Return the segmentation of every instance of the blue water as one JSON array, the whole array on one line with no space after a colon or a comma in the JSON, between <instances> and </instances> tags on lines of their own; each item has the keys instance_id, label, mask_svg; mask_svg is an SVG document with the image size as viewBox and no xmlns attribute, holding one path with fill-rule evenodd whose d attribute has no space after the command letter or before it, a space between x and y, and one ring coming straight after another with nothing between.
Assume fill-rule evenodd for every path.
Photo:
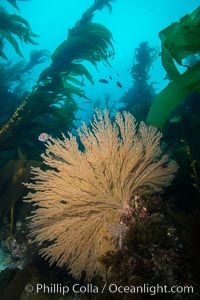
<instances>
[{"instance_id":1,"label":"blue water","mask_svg":"<svg viewBox=\"0 0 200 300\"><path fill-rule=\"evenodd\" d=\"M116 54L114 59L110 61L111 67L106 67L102 63L98 64L98 72L92 65L88 67L96 83L93 85L86 81L85 93L93 101L102 100L105 94L109 94L113 102L118 100L132 85L132 79L128 70L131 66L133 62L134 50L142 41L148 41L151 47L156 46L160 47L160 41L158 35L159 31L163 29L172 23L178 21L181 17L195 9L199 4L199 0L183 1L185 2L172 0L166 1L162 1L154 0L150 1L130 0L119 0L112 3L113 10L111 14L107 8L97 12L96 13L93 21L106 25L111 31L113 35L115 51ZM17 3L20 9L20 13L30 24L33 31L39 35L37 39L39 45L22 45L21 48L25 58L28 60L30 50L48 49L52 54L60 43L67 38L68 29L72 27L88 7L93 4L92 0L85 1L79 0L70 1L62 0L53 1L45 0L31 0L29 1L18 1ZM164 81L165 73L161 63L160 57L158 57L151 71L152 74L151 81L156 83L157 92L161 90L168 82ZM36 67L31 74L31 78L37 79L40 73L50 62ZM82 112L78 113L79 118L86 119L90 117L91 104L80 104L87 110L88 114ZM112 75L112 81L107 85L97 82L101 78L107 78ZM9 45L7 49L10 58L16 58L16 54ZM16 13L16 9L7 3L6 6L10 12ZM116 81L120 81L123 87L121 89L116 85ZM80 103L85 102L80 99Z\"/></svg>"}]
</instances>

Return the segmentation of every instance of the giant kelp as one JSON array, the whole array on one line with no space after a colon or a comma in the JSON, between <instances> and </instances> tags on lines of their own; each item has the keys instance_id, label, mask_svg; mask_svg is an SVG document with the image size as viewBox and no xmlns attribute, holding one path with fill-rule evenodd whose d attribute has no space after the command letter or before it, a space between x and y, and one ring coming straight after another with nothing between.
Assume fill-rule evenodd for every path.
<instances>
[{"instance_id":1,"label":"giant kelp","mask_svg":"<svg viewBox=\"0 0 200 300\"><path fill-rule=\"evenodd\" d=\"M7 213L8 213L12 206L14 206L17 201L21 199L24 194L26 190L26 187L21 183L30 179L30 170L31 166L38 166L39 163L37 161L29 160L26 157L21 151L19 148L17 152L17 157L9 161L1 170L1 177L0 200L0 219Z\"/></svg>"},{"instance_id":2,"label":"giant kelp","mask_svg":"<svg viewBox=\"0 0 200 300\"><path fill-rule=\"evenodd\" d=\"M192 54L200 53L200 42L199 38L200 34L200 7L199 7L191 13L183 17L180 21L173 24L160 32L159 34L162 44L162 62L164 67L171 82L156 96L147 117L147 122L153 124L162 129L170 114L185 98L192 90L200 91L200 63L198 62L192 66L188 66L188 69L181 75L175 63L183 66L182 60Z\"/></svg>"},{"instance_id":3,"label":"giant kelp","mask_svg":"<svg viewBox=\"0 0 200 300\"><path fill-rule=\"evenodd\" d=\"M45 49L42 49L38 50L32 50L29 55L29 61L25 66L23 70L22 68L22 73L28 72L37 65L45 62L49 57L49 51Z\"/></svg>"},{"instance_id":4,"label":"giant kelp","mask_svg":"<svg viewBox=\"0 0 200 300\"><path fill-rule=\"evenodd\" d=\"M200 28L200 7L194 10L191 14L188 14L181 18L179 22L176 22L164 29L158 34L161 40L162 46L162 64L165 69L170 80L174 80L180 73L175 65L174 60L178 65L183 65L182 60L187 57L195 53L200 53L200 44L199 40Z\"/></svg>"},{"instance_id":5,"label":"giant kelp","mask_svg":"<svg viewBox=\"0 0 200 300\"><path fill-rule=\"evenodd\" d=\"M144 41L139 44L138 48L135 49L134 62L134 63L131 69L131 72L133 80L140 82L140 81L145 82L150 78L149 72L152 67L153 63L154 62L158 55L158 49L155 47L150 47L149 43L146 41Z\"/></svg>"},{"instance_id":6,"label":"giant kelp","mask_svg":"<svg viewBox=\"0 0 200 300\"><path fill-rule=\"evenodd\" d=\"M122 96L120 100L124 105L123 109L127 110L134 114L138 120L145 120L151 103L155 95L153 84L149 83L150 75L149 73L154 61L157 57L158 51L156 47L151 47L147 41L143 41L145 42L141 42L134 52L134 61L131 69L131 73L133 81L132 87Z\"/></svg>"},{"instance_id":7,"label":"giant kelp","mask_svg":"<svg viewBox=\"0 0 200 300\"><path fill-rule=\"evenodd\" d=\"M162 30L159 34L162 44L162 62L170 81L168 85L155 97L148 114L146 121L164 130L167 142L170 146L180 166L181 176L177 176L176 180L175 187L171 192L173 194L175 205L180 209L191 211L199 207L199 167L200 163L199 152L200 147L199 138L200 94L200 62L198 56L200 52L200 44L199 40L200 32L200 6L191 13L185 16L177 22Z\"/></svg>"},{"instance_id":8,"label":"giant kelp","mask_svg":"<svg viewBox=\"0 0 200 300\"><path fill-rule=\"evenodd\" d=\"M27 88L30 83L31 78L27 78L27 74L24 72L29 70L29 63L27 63L22 59L14 60L0 63L0 102L1 106L0 115L0 126L4 123L9 119L20 104L23 100L24 96L28 93ZM28 68L25 67L28 66Z\"/></svg>"},{"instance_id":9,"label":"giant kelp","mask_svg":"<svg viewBox=\"0 0 200 300\"><path fill-rule=\"evenodd\" d=\"M82 62L87 61L96 66L97 62L102 61L108 63L107 59L114 54L112 42L112 36L109 30L100 24L90 22L95 11L95 6L92 6L90 19L87 12L88 18L81 19L69 31L68 37L55 51L52 56L52 64L41 73L36 84L8 120L0 126L0 149L5 157L1 165L1 174L10 172L10 176L7 176L0 192L0 217L4 216L14 204L23 196L24 192L21 182L27 180L29 175L30 165L26 159L12 159L16 152L17 148L20 148L28 160L37 160L38 163L34 161L34 165L39 164L39 157L41 145L37 144L37 136L44 131L58 135L61 130L66 131L70 130L73 125L75 117L75 112L79 110L74 97L82 97L87 99L84 93L84 78L93 83L92 76ZM18 67L7 64L2 66L2 73L9 73L10 68ZM4 91L11 84L8 76L4 86ZM7 159L11 159L11 163L6 163ZM14 78L18 75L13 71Z\"/></svg>"},{"instance_id":10,"label":"giant kelp","mask_svg":"<svg viewBox=\"0 0 200 300\"><path fill-rule=\"evenodd\" d=\"M8 4L9 3L18 10L19 10L19 8L16 2L16 0L7 0Z\"/></svg>"},{"instance_id":11,"label":"giant kelp","mask_svg":"<svg viewBox=\"0 0 200 300\"><path fill-rule=\"evenodd\" d=\"M28 128L30 136L30 129L34 127L42 127L35 118L45 114L49 114L58 115L59 107L63 108L63 103L66 103L65 108L68 106L71 117L66 114L66 120L68 120L68 128L73 125L72 120L75 112L78 108L74 99L74 95L85 98L84 92L82 88L83 83L79 78L84 76L92 83L92 76L82 62L87 61L94 65L101 60L108 64L108 58L114 55L114 50L112 44L112 36L109 30L103 25L91 22L92 17L96 9L99 9L98 3L109 3L110 0L101 2L100 0L95 2L87 12L87 19L85 13L82 17L69 32L66 40L57 47L52 56L52 64L42 72L36 85L28 96L24 100L12 116L0 129L0 138L1 148L7 149L14 146L25 136L25 132Z\"/></svg>"},{"instance_id":12,"label":"giant kelp","mask_svg":"<svg viewBox=\"0 0 200 300\"><path fill-rule=\"evenodd\" d=\"M164 126L169 116L173 111L186 97L193 90L200 91L200 62L195 65L179 76L168 84L155 98L153 102L147 117L147 122L152 124L160 128Z\"/></svg>"},{"instance_id":13,"label":"giant kelp","mask_svg":"<svg viewBox=\"0 0 200 300\"><path fill-rule=\"evenodd\" d=\"M83 14L81 19L77 21L76 25L78 24L80 25L85 23L86 22L91 21L94 15L94 12L97 10L102 10L105 6L110 10L108 11L112 12L112 7L110 3L111 2L116 1L114 0L94 0L94 4L89 7Z\"/></svg>"},{"instance_id":14,"label":"giant kelp","mask_svg":"<svg viewBox=\"0 0 200 300\"><path fill-rule=\"evenodd\" d=\"M16 14L9 14L1 5L0 8L0 27L1 39L6 39L13 47L18 55L23 56L21 51L17 40L16 37L18 37L20 41L26 43L37 44L37 42L33 39L38 36L37 35L33 33L29 24L24 18ZM0 56L4 58L4 59L8 59L4 51L3 50L3 44L1 44L0 51Z\"/></svg>"}]
</instances>

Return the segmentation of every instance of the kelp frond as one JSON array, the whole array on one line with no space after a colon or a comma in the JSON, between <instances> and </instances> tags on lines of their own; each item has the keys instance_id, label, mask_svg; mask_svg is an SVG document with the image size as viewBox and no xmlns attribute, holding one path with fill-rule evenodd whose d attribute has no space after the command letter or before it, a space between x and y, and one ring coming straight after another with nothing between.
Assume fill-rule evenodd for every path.
<instances>
[{"instance_id":1,"label":"kelp frond","mask_svg":"<svg viewBox=\"0 0 200 300\"><path fill-rule=\"evenodd\" d=\"M190 68L182 74L176 79L170 82L155 98L152 104L147 117L147 122L161 129L165 124L170 115L182 101L186 98L189 93L193 90L200 92L200 62Z\"/></svg>"},{"instance_id":2,"label":"kelp frond","mask_svg":"<svg viewBox=\"0 0 200 300\"><path fill-rule=\"evenodd\" d=\"M16 0L7 0L7 2L8 2L19 11L19 8L16 2Z\"/></svg>"},{"instance_id":3,"label":"kelp frond","mask_svg":"<svg viewBox=\"0 0 200 300\"><path fill-rule=\"evenodd\" d=\"M25 62L21 59L18 60L14 62L13 61L9 61L8 63L0 63L0 85L8 89L13 82L19 81L20 77L20 73L21 73L25 65Z\"/></svg>"},{"instance_id":4,"label":"kelp frond","mask_svg":"<svg viewBox=\"0 0 200 300\"><path fill-rule=\"evenodd\" d=\"M168 76L171 80L175 79L179 74L179 73L175 65L174 61L180 65L182 65L182 60L188 56L200 52L200 38L199 40L200 32L200 6L190 14L185 15L179 22L174 23L163 30L159 34L162 44L162 62Z\"/></svg>"},{"instance_id":5,"label":"kelp frond","mask_svg":"<svg viewBox=\"0 0 200 300\"><path fill-rule=\"evenodd\" d=\"M58 116L57 121L62 115L64 120L67 117L66 121L69 128L73 126L73 121L75 113L79 107L77 105L73 96L89 100L85 95L83 88L84 84L84 78L93 83L92 76L84 65L84 61L89 62L96 66L97 62L103 61L104 63L109 65L108 58L114 56L114 50L112 42L112 33L103 25L91 22L91 18L87 17L83 22L77 22L73 28L69 30L68 37L65 41L58 46L52 56L52 64L41 73L37 82L29 96L27 96L20 106L6 124L0 128L0 142L4 143L4 149L11 146L5 141L10 141L13 136L17 136L21 129L26 130L28 123L30 132L30 128L37 118L45 114L49 114L54 118ZM110 0L100 0L95 2L92 12L92 16L96 9L100 9L100 3L109 7ZM21 22L29 32L30 28L27 23ZM20 38L24 41L24 35ZM62 109L65 112L63 116ZM58 127L61 128L61 123Z\"/></svg>"},{"instance_id":6,"label":"kelp frond","mask_svg":"<svg viewBox=\"0 0 200 300\"><path fill-rule=\"evenodd\" d=\"M88 61L94 65L96 65L96 62L103 61L108 63L108 57L114 56L114 49L112 43L112 35L110 31L104 26L100 24L94 23L86 23L88 24L76 26L69 31L68 39L65 41L57 48L52 56L53 63L52 66L58 73L64 70L68 67L70 63L78 60L84 60Z\"/></svg>"},{"instance_id":7,"label":"kelp frond","mask_svg":"<svg viewBox=\"0 0 200 300\"><path fill-rule=\"evenodd\" d=\"M200 54L200 6L191 13L185 16L178 22L174 23L168 27L161 31L159 35L162 43L162 62L164 67L171 82L155 97L147 117L147 122L156 126L162 128L172 112L185 98L193 90L200 92L200 61L190 67L184 73L180 74L179 70L177 69L176 64L183 65L182 60L187 57L193 54Z\"/></svg>"},{"instance_id":8,"label":"kelp frond","mask_svg":"<svg viewBox=\"0 0 200 300\"><path fill-rule=\"evenodd\" d=\"M146 81L150 78L149 74L148 74L154 62L158 56L158 51L157 47L150 47L148 42L144 41L143 43L142 41L136 49L135 48L134 63L131 69L131 74L134 80L137 81L142 81L140 80Z\"/></svg>"},{"instance_id":9,"label":"kelp frond","mask_svg":"<svg viewBox=\"0 0 200 300\"><path fill-rule=\"evenodd\" d=\"M95 0L94 7L95 10L101 10L105 7L103 6L107 6L108 10L109 8L110 14L112 11L112 7L110 3L111 2L113 2L113 0Z\"/></svg>"},{"instance_id":10,"label":"kelp frond","mask_svg":"<svg viewBox=\"0 0 200 300\"><path fill-rule=\"evenodd\" d=\"M75 24L78 25L82 25L87 23L91 21L93 17L96 10L102 10L106 5L109 10L110 14L112 11L112 7L110 3L111 2L113 2L113 0L94 0L94 4L89 7L82 16L80 20Z\"/></svg>"},{"instance_id":11,"label":"kelp frond","mask_svg":"<svg viewBox=\"0 0 200 300\"><path fill-rule=\"evenodd\" d=\"M37 42L33 39L38 36L37 35L33 33L29 24L25 19L18 15L14 14L10 14L5 11L1 6L0 9L0 34L2 39L6 39L13 47L18 55L23 56L20 50L19 45L15 37L16 36L21 40L19 41L26 43L37 44ZM1 56L4 58L6 58L5 54L2 49L2 53L3 52Z\"/></svg>"}]
</instances>

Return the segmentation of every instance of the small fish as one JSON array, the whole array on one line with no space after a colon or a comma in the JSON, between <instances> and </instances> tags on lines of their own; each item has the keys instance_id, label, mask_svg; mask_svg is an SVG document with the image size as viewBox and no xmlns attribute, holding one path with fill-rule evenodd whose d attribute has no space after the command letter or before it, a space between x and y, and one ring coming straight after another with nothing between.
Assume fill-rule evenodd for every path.
<instances>
[{"instance_id":1,"label":"small fish","mask_svg":"<svg viewBox=\"0 0 200 300\"><path fill-rule=\"evenodd\" d=\"M112 76L110 74L109 79L112 80Z\"/></svg>"},{"instance_id":2,"label":"small fish","mask_svg":"<svg viewBox=\"0 0 200 300\"><path fill-rule=\"evenodd\" d=\"M38 136L38 140L42 142L46 142L50 137L51 136L47 133L42 133Z\"/></svg>"},{"instance_id":3,"label":"small fish","mask_svg":"<svg viewBox=\"0 0 200 300\"><path fill-rule=\"evenodd\" d=\"M53 91L49 91L46 93L50 94L53 94Z\"/></svg>"},{"instance_id":4,"label":"small fish","mask_svg":"<svg viewBox=\"0 0 200 300\"><path fill-rule=\"evenodd\" d=\"M62 97L64 95L60 93L60 94L55 95L58 97Z\"/></svg>"},{"instance_id":5,"label":"small fish","mask_svg":"<svg viewBox=\"0 0 200 300\"><path fill-rule=\"evenodd\" d=\"M43 87L47 84L50 84L52 81L51 77L46 77L46 78L38 83L39 86Z\"/></svg>"},{"instance_id":6,"label":"small fish","mask_svg":"<svg viewBox=\"0 0 200 300\"><path fill-rule=\"evenodd\" d=\"M181 121L181 116L176 116L172 118L168 121L171 123L176 123Z\"/></svg>"},{"instance_id":7,"label":"small fish","mask_svg":"<svg viewBox=\"0 0 200 300\"><path fill-rule=\"evenodd\" d=\"M45 87L45 83L42 81L40 81L38 85L43 87L44 85Z\"/></svg>"},{"instance_id":8,"label":"small fish","mask_svg":"<svg viewBox=\"0 0 200 300\"><path fill-rule=\"evenodd\" d=\"M103 79L99 79L99 82L106 84L109 83L108 80L101 78Z\"/></svg>"},{"instance_id":9,"label":"small fish","mask_svg":"<svg viewBox=\"0 0 200 300\"><path fill-rule=\"evenodd\" d=\"M51 83L52 82L52 78L50 77L46 77L46 79L44 81L45 84Z\"/></svg>"},{"instance_id":10,"label":"small fish","mask_svg":"<svg viewBox=\"0 0 200 300\"><path fill-rule=\"evenodd\" d=\"M122 86L120 82L118 80L116 83L118 87L122 88Z\"/></svg>"},{"instance_id":11,"label":"small fish","mask_svg":"<svg viewBox=\"0 0 200 300\"><path fill-rule=\"evenodd\" d=\"M115 74L118 76L119 76L119 73Z\"/></svg>"}]
</instances>

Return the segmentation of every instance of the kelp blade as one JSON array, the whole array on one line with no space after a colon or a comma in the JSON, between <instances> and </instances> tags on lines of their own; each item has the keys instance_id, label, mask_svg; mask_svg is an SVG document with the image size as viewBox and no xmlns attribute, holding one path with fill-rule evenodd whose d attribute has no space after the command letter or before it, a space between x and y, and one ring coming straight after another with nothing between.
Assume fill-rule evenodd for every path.
<instances>
[{"instance_id":1,"label":"kelp blade","mask_svg":"<svg viewBox=\"0 0 200 300\"><path fill-rule=\"evenodd\" d=\"M151 124L161 129L166 122L169 116L173 111L185 98L189 93L193 90L200 92L200 62L199 62L177 78L177 79L167 85L167 87L162 90L155 98L153 102L147 117L147 123Z\"/></svg>"}]
</instances>

